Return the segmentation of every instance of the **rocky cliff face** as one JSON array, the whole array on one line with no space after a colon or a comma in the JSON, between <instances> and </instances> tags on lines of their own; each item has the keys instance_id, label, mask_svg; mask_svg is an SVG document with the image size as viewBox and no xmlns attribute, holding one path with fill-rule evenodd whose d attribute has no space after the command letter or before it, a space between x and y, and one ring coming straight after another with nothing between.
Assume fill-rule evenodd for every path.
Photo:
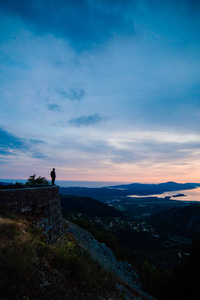
<instances>
[{"instance_id":1,"label":"rocky cliff face","mask_svg":"<svg viewBox=\"0 0 200 300\"><path fill-rule=\"evenodd\" d=\"M59 237L64 233L63 224L63 218L61 210L60 202L59 197L59 187L55 186L46 186L48 187L26 188L20 189L0 190L0 205L9 210L19 213L26 214L34 216L36 226L39 226L43 231L49 243L53 243Z\"/></svg>"},{"instance_id":2,"label":"rocky cliff face","mask_svg":"<svg viewBox=\"0 0 200 300\"><path fill-rule=\"evenodd\" d=\"M135 272L131 265L126 262L121 261L117 261L112 251L108 248L107 248L105 244L100 243L87 231L81 228L75 224L69 221L65 221L66 225L66 232L70 233L77 242L81 246L90 253L91 257L95 260L104 268L114 274L119 278L123 285L117 287L124 292L125 299L130 300L130 299L137 300L141 299L146 300L155 300L155 298L147 294L142 291L142 287L139 281L139 277Z\"/></svg>"},{"instance_id":3,"label":"rocky cliff face","mask_svg":"<svg viewBox=\"0 0 200 300\"><path fill-rule=\"evenodd\" d=\"M62 243L62 236L64 240L66 234L70 235L82 247L88 252L93 260L98 262L101 267L115 275L119 279L117 285L119 292L123 294L125 300L139 300L137 299L150 300L155 299L142 291L142 288L137 275L134 271L131 265L125 262L117 261L114 256L112 251L103 244L98 242L90 233L76 225L68 221L64 221L62 215L59 197L59 187L55 186L46 186L48 187L28 188L9 190L0 190L0 206L2 206L6 209L23 214L28 217L31 217L35 226L41 228L45 235L49 244L52 244L57 241ZM67 298L58 298L59 299L69 299Z\"/></svg>"}]
</instances>

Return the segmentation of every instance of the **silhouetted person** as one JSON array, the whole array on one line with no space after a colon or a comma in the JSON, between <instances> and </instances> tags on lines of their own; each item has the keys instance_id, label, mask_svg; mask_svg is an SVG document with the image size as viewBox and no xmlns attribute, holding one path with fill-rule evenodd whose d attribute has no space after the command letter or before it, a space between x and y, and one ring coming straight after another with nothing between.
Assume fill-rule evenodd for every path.
<instances>
[{"instance_id":1,"label":"silhouetted person","mask_svg":"<svg viewBox=\"0 0 200 300\"><path fill-rule=\"evenodd\" d=\"M54 167L50 174L51 176L52 185L54 185L56 176L55 169Z\"/></svg>"}]
</instances>

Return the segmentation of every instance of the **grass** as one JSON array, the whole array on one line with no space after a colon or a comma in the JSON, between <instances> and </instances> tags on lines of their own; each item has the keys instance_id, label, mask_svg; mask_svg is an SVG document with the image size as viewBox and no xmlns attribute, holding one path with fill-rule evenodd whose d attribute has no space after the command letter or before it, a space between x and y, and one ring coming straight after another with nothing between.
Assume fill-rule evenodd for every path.
<instances>
[{"instance_id":1,"label":"grass","mask_svg":"<svg viewBox=\"0 0 200 300\"><path fill-rule=\"evenodd\" d=\"M88 253L77 245L75 242L68 240L64 245L55 244L52 249L53 253L53 258L52 260L53 266L56 266L61 269L64 274L79 286L84 286L84 290L89 292L92 288L101 293L106 290L115 291L115 279L114 275L109 272L105 271L98 263L91 259Z\"/></svg>"},{"instance_id":2,"label":"grass","mask_svg":"<svg viewBox=\"0 0 200 300\"><path fill-rule=\"evenodd\" d=\"M32 236L28 231L28 223L24 220L17 220L6 218L0 217L0 237L1 235L0 244L0 289L2 296L7 297L11 293L16 293L20 288L32 264L32 260L34 256L35 246L37 242L37 238Z\"/></svg>"},{"instance_id":3,"label":"grass","mask_svg":"<svg viewBox=\"0 0 200 300\"><path fill-rule=\"evenodd\" d=\"M88 300L104 298L109 299L121 299L119 294L116 289L116 284L117 278L112 274L103 269L96 261L92 260L89 254L67 235L54 245L48 245L43 237L42 232L34 229L33 223L22 217L13 215L11 218L0 216L0 293L3 299L62 299L68 295L69 299L79 299Z\"/></svg>"}]
</instances>

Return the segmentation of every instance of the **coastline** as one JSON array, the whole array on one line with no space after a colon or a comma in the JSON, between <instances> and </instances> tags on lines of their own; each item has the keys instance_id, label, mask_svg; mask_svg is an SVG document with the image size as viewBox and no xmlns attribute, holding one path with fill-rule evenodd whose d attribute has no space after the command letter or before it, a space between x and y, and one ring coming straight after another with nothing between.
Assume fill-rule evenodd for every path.
<instances>
[{"instance_id":1,"label":"coastline","mask_svg":"<svg viewBox=\"0 0 200 300\"><path fill-rule=\"evenodd\" d=\"M130 182L109 181L85 181L61 180L56 180L56 185L58 185L60 187L67 187L65 188L72 187L77 187L94 188L100 188L117 185L126 184L130 184ZM10 184L15 184L16 182L23 183L27 182L27 179L0 179L0 182L4 182ZM50 182L50 179L49 180Z\"/></svg>"}]
</instances>

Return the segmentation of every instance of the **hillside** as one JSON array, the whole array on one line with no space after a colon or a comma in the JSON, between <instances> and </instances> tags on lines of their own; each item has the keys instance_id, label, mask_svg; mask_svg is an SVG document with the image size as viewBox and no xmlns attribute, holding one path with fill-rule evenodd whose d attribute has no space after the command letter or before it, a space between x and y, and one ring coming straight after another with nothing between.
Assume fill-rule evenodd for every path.
<instances>
[{"instance_id":1,"label":"hillside","mask_svg":"<svg viewBox=\"0 0 200 300\"><path fill-rule=\"evenodd\" d=\"M187 256L190 249L190 239L183 238L176 236L176 239L173 232L163 231L159 224L152 227L148 222L148 217L145 221L132 218L117 218L118 222L111 221L112 226L109 227L105 217L101 224L91 221L98 210L94 208L98 201L93 201L94 209L89 213L83 214L81 204L76 212L76 222L82 226L87 228L96 235L97 240L101 240L112 249L117 256L122 255L133 264L141 278L145 291L161 300L166 300L171 299L175 300L180 299L189 299L191 294L194 300L199 293L199 291L196 274L196 264L193 267L193 256ZM73 232L75 239L85 247L90 249L90 253L103 265L105 264L103 253L107 252L109 258L106 263L108 267L114 265L112 252L102 244L100 248L96 246L96 241L87 233L85 236L75 224L68 222L69 226L69 231ZM182 221L186 218L188 221L195 216L195 212L198 214L197 208L191 206L180 207L184 213L180 213ZM128 273L130 275L129 265L122 263L121 265ZM87 206L87 198L82 198L83 203L83 208ZM177 207L173 210L177 212L176 216L178 217L181 210ZM86 217L89 222L81 222L80 217ZM173 214L170 219L175 225L178 219L173 219ZM101 237L99 228L106 229ZM195 250L200 248L194 244ZM69 197L72 202L74 197ZM182 222L179 225L181 231ZM199 264L195 257L195 262ZM76 206L76 200L73 205ZM68 206L69 214L71 212ZM167 236L164 232L168 232ZM192 282L188 279L192 278ZM98 219L103 219L103 216ZM191 227L192 230L196 227ZM184 288L182 285L184 281ZM162 220L162 216L159 218Z\"/></svg>"},{"instance_id":2,"label":"hillside","mask_svg":"<svg viewBox=\"0 0 200 300\"><path fill-rule=\"evenodd\" d=\"M0 261L1 265L0 272L0 289L1 299L7 300L10 299L36 299L40 300L47 299L63 300L67 299L74 300L83 300L110 299L114 300L121 299L133 300L140 299L154 299L141 291L141 284L138 283L138 278L131 266L122 262L117 262L111 250L103 244L97 242L87 231L68 221L64 222L65 230L65 234L56 242L51 245L47 243L42 230L36 227L32 216L18 215L10 213L1 210L0 217Z\"/></svg>"},{"instance_id":3,"label":"hillside","mask_svg":"<svg viewBox=\"0 0 200 300\"><path fill-rule=\"evenodd\" d=\"M182 207L175 207L166 211L157 214L148 219L154 227L157 228L158 232L159 232L178 235L186 237L193 237L200 232L200 204L196 203L198 204L194 204Z\"/></svg>"},{"instance_id":4,"label":"hillside","mask_svg":"<svg viewBox=\"0 0 200 300\"><path fill-rule=\"evenodd\" d=\"M60 195L60 200L62 208L63 215L66 216L68 212L69 213L80 214L80 212L83 217L87 216L88 217L98 217L105 218L109 217L114 218L119 217L123 218L124 216L123 212L120 211L101 202L96 200L89 197L74 196L66 195Z\"/></svg>"},{"instance_id":5,"label":"hillside","mask_svg":"<svg viewBox=\"0 0 200 300\"><path fill-rule=\"evenodd\" d=\"M22 204L24 193L28 193L24 203L26 209L28 196L34 199L36 194L41 197L37 211L34 206L30 204L32 210L24 211L23 205L18 213L13 213L5 208L0 209L0 294L2 299L25 299L30 300L34 299L77 300L127 300L152 299L151 294L160 300L166 300L189 299L191 294L194 300L199 293L197 278L200 262L198 259L200 246L199 239L194 243L194 247L190 250L190 238L182 238L194 232L197 233L200 229L199 224L200 206L193 205L171 209L152 218L129 217L117 210L89 197L60 195L60 198L66 220L61 219L56 217L56 212L60 211L58 192L58 187L36 189L2 192L2 195L7 194L15 201L14 195L23 196L17 200ZM49 239L47 231L51 222L51 230L57 228L61 223L64 231L57 231L54 239ZM48 210L50 197L53 205L52 210ZM49 215L49 219L44 218Z\"/></svg>"},{"instance_id":6,"label":"hillside","mask_svg":"<svg viewBox=\"0 0 200 300\"><path fill-rule=\"evenodd\" d=\"M188 245L189 241L183 240L175 246L170 242L170 238L161 232L158 233L155 226L148 222L148 218L146 217L130 216L121 214L121 218L117 212L120 212L98 201L87 197L71 196L61 196L61 206L66 205L64 211L66 212L67 219L80 226L90 232L99 242L104 243L112 250L117 259L127 261L132 264L140 273L142 265L146 259L152 264L160 269L167 268L173 268L179 265L178 253L183 253L187 252ZM132 205L131 204L131 209L137 211L137 207ZM103 208L103 210L98 211L98 207ZM92 203L92 209L90 209L90 203ZM149 207L153 207L151 203Z\"/></svg>"}]
</instances>

